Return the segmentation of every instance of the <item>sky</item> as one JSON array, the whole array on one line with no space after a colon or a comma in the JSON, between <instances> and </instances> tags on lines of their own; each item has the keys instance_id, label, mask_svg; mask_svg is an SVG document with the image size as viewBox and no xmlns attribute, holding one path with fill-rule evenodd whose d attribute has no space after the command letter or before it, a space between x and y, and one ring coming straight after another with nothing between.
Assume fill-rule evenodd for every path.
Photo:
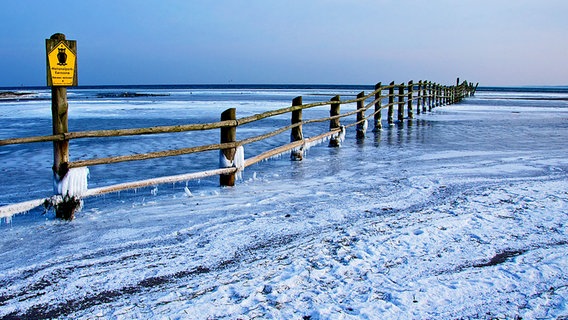
<instances>
[{"instance_id":1,"label":"sky","mask_svg":"<svg viewBox=\"0 0 568 320\"><path fill-rule=\"evenodd\" d=\"M45 40L55 33L64 33L69 40L77 40L78 80L80 85L162 84L374 84L378 82L428 80L446 84L455 83L457 77L485 86L568 85L568 18L568 1L564 0L296 0L81 0L22 0L3 2L0 14L0 71L0 86L46 86L46 63Z\"/></svg>"}]
</instances>

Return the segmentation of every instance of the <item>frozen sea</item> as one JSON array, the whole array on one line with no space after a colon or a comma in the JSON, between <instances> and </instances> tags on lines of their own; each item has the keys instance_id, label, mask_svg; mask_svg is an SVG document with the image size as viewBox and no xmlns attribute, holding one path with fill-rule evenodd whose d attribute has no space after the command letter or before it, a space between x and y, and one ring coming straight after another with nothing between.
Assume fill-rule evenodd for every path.
<instances>
[{"instance_id":1,"label":"frozen sea","mask_svg":"<svg viewBox=\"0 0 568 320\"><path fill-rule=\"evenodd\" d=\"M310 149L302 162L290 161L288 154L248 167L234 188L219 188L217 177L157 186L85 199L84 207L73 222L59 221L39 208L0 222L0 318L11 319L520 319L568 319L568 87L541 88L482 88L459 104L438 108L376 132L369 131L365 140L357 140L351 127L341 148L328 148L326 142ZM69 126L71 131L155 126L217 121L222 110L235 106L239 117L288 106L294 97L302 94L305 103L328 100L337 93L346 99L373 88L352 86L166 86L158 87L98 87L69 90ZM51 172L52 146L48 143L0 147L0 168L3 189L0 205L50 196L53 190ZM218 133L194 132L151 136L72 140L71 160L77 160L217 143ZM146 161L90 167L89 187L218 168L218 152L206 153ZM50 92L38 87L17 98L0 100L0 139L51 134ZM237 129L237 139L254 136L290 123L286 115ZM288 141L289 133L244 147L247 158ZM304 119L327 116L330 111L324 107L304 111ZM327 130L327 123L304 127L306 137ZM341 111L354 110L355 105L344 105ZM345 125L354 121L354 117L342 120Z\"/></svg>"}]
</instances>

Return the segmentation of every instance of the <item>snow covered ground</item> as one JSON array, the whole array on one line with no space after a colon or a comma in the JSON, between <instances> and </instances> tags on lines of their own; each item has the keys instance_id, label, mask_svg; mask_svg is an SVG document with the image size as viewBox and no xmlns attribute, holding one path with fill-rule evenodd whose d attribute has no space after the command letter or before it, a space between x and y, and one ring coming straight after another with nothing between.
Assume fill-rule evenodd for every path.
<instances>
[{"instance_id":1,"label":"snow covered ground","mask_svg":"<svg viewBox=\"0 0 568 320\"><path fill-rule=\"evenodd\" d=\"M568 94L497 93L481 91L461 104L439 108L412 121L370 133L365 141L356 141L354 130L349 130L343 147L336 149L322 145L311 148L303 162L292 162L285 156L247 168L237 187L219 189L214 179L188 183L191 195L184 191L185 184L165 185L86 200L84 210L71 222L59 221L38 211L20 215L0 225L0 318L122 319L447 319L462 318L485 319L568 319Z\"/></svg>"}]
</instances>

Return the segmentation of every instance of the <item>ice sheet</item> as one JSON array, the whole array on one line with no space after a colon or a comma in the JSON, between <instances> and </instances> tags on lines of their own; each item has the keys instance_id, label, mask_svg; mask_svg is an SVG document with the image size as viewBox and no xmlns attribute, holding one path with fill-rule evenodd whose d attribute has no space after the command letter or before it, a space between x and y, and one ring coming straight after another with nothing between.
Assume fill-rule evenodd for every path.
<instances>
[{"instance_id":1,"label":"ice sheet","mask_svg":"<svg viewBox=\"0 0 568 320\"><path fill-rule=\"evenodd\" d=\"M568 105L557 99L553 106L523 105L516 109L510 99L503 103L486 93L457 105L438 108L402 125L386 126L363 141L355 140L355 129L347 130L342 147L313 146L305 160L292 162L286 157L260 163L247 169L235 188L218 188L215 179L159 186L159 193L147 188L89 199L73 222L62 222L34 210L0 225L0 316L79 318L83 317L118 318L294 318L329 319L333 318L436 319L461 318L560 318L568 316L568 230L566 221L568 217ZM95 181L152 173L199 168L201 161L183 159L90 171ZM132 140L115 141L108 147L85 143L93 153L113 152L126 146L134 151L160 143L152 138L135 145ZM27 157L31 169L41 162L49 170L49 157L36 149L8 149L2 158L13 152ZM8 178L16 194L30 188L15 178ZM245 151L250 156L267 146L251 144ZM2 161L4 173L17 163ZM218 166L217 154L208 154L213 166ZM217 118L217 110L203 116ZM188 142L182 139L171 144Z\"/></svg>"}]
</instances>

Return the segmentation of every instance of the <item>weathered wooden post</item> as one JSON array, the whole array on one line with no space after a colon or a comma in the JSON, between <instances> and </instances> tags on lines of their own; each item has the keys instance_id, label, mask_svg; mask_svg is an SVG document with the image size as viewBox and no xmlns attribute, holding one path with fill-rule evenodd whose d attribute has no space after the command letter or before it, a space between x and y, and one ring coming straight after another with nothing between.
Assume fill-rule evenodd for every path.
<instances>
[{"instance_id":1,"label":"weathered wooden post","mask_svg":"<svg viewBox=\"0 0 568 320\"><path fill-rule=\"evenodd\" d=\"M404 87L405 87L404 83L401 83L398 88L398 120L399 122L403 122L404 118L404 98L405 96L404 91Z\"/></svg>"},{"instance_id":2,"label":"weathered wooden post","mask_svg":"<svg viewBox=\"0 0 568 320\"><path fill-rule=\"evenodd\" d=\"M437 103L439 98L438 89L438 85L437 83L433 83L432 91L433 95L433 103L432 108L433 108L437 107Z\"/></svg>"},{"instance_id":3,"label":"weathered wooden post","mask_svg":"<svg viewBox=\"0 0 568 320\"><path fill-rule=\"evenodd\" d=\"M335 117L340 115L340 97L338 94L329 100L334 102L330 106L330 117ZM340 134L332 135L329 142L329 147L337 147L341 146L342 138ZM340 117L330 119L330 130L338 129L341 127L340 122Z\"/></svg>"},{"instance_id":4,"label":"weathered wooden post","mask_svg":"<svg viewBox=\"0 0 568 320\"><path fill-rule=\"evenodd\" d=\"M227 167L231 167L235 160L236 147L229 147L231 148L220 149L220 157L225 157L220 159L220 166ZM227 127L220 127L220 143L227 143L236 142L236 126L231 126ZM220 174L220 186L235 186L235 181L236 173L232 173L228 174ZM222 112L221 117L221 121L232 120L236 120L236 108L230 108Z\"/></svg>"},{"instance_id":5,"label":"weathered wooden post","mask_svg":"<svg viewBox=\"0 0 568 320\"><path fill-rule=\"evenodd\" d=\"M297 126L291 129L291 142L299 141L303 140L302 124L302 108L301 110L302 102L302 96L297 96L299 97L294 98L292 102L292 107L300 107L292 111L291 122L292 126L297 124ZM303 147L302 147L292 150L291 155L291 159L295 161L301 161L303 158Z\"/></svg>"},{"instance_id":6,"label":"weathered wooden post","mask_svg":"<svg viewBox=\"0 0 568 320\"><path fill-rule=\"evenodd\" d=\"M376 132L380 131L382 128L382 111L381 113L382 106L381 108L382 100L381 102L382 96L382 87L381 82L380 82L375 85L375 92L376 90L375 97L375 106L374 125L374 129L372 129Z\"/></svg>"},{"instance_id":7,"label":"weathered wooden post","mask_svg":"<svg viewBox=\"0 0 568 320\"><path fill-rule=\"evenodd\" d=\"M417 105L416 110L417 108L417 114L420 115L422 111L423 102L422 89L422 80L419 80L417 90Z\"/></svg>"},{"instance_id":8,"label":"weathered wooden post","mask_svg":"<svg viewBox=\"0 0 568 320\"><path fill-rule=\"evenodd\" d=\"M408 82L407 97L408 113L408 117L409 119L413 119L414 118L413 103L413 89L414 85L412 80Z\"/></svg>"},{"instance_id":9,"label":"weathered wooden post","mask_svg":"<svg viewBox=\"0 0 568 320\"><path fill-rule=\"evenodd\" d=\"M427 91L428 95L428 111L431 111L433 107L434 101L434 94L433 85L431 81L428 82L428 87Z\"/></svg>"},{"instance_id":10,"label":"weathered wooden post","mask_svg":"<svg viewBox=\"0 0 568 320\"><path fill-rule=\"evenodd\" d=\"M357 99L362 99L358 101L357 102L357 122L358 122L356 130L356 138L359 139L364 139L366 134L368 123L365 119L365 110L364 101L363 99L365 95L364 92L360 92L357 96Z\"/></svg>"},{"instance_id":11,"label":"weathered wooden post","mask_svg":"<svg viewBox=\"0 0 568 320\"><path fill-rule=\"evenodd\" d=\"M459 85L455 85L457 86L454 86L451 95L452 95L451 104L454 104L458 102L459 98Z\"/></svg>"},{"instance_id":12,"label":"weathered wooden post","mask_svg":"<svg viewBox=\"0 0 568 320\"><path fill-rule=\"evenodd\" d=\"M442 105L443 99L443 88L441 84L438 84L437 87L437 95L438 95L437 99L437 103L436 107L440 107Z\"/></svg>"},{"instance_id":13,"label":"weathered wooden post","mask_svg":"<svg viewBox=\"0 0 568 320\"><path fill-rule=\"evenodd\" d=\"M67 90L67 86L76 86L78 82L77 74L76 41L72 40L66 40L65 34L57 33L46 39L46 53L47 85L51 86L52 102L52 129L53 135L60 135L68 132L68 113ZM53 167L55 192L63 197L63 202L55 205L56 217L68 220L72 220L76 209L80 206L80 202L76 199L72 199L68 192L59 190L61 183L69 171L68 165L69 161L69 140L63 140L61 141L54 141L53 145L54 157Z\"/></svg>"},{"instance_id":14,"label":"weathered wooden post","mask_svg":"<svg viewBox=\"0 0 568 320\"><path fill-rule=\"evenodd\" d=\"M388 102L389 100L388 113L388 124L391 125L394 123L394 89L395 83L396 82L392 81L389 86L389 97Z\"/></svg>"},{"instance_id":15,"label":"weathered wooden post","mask_svg":"<svg viewBox=\"0 0 568 320\"><path fill-rule=\"evenodd\" d=\"M423 81L422 90L422 111L424 114L427 110L427 101L428 97L427 90L427 81Z\"/></svg>"}]
</instances>

